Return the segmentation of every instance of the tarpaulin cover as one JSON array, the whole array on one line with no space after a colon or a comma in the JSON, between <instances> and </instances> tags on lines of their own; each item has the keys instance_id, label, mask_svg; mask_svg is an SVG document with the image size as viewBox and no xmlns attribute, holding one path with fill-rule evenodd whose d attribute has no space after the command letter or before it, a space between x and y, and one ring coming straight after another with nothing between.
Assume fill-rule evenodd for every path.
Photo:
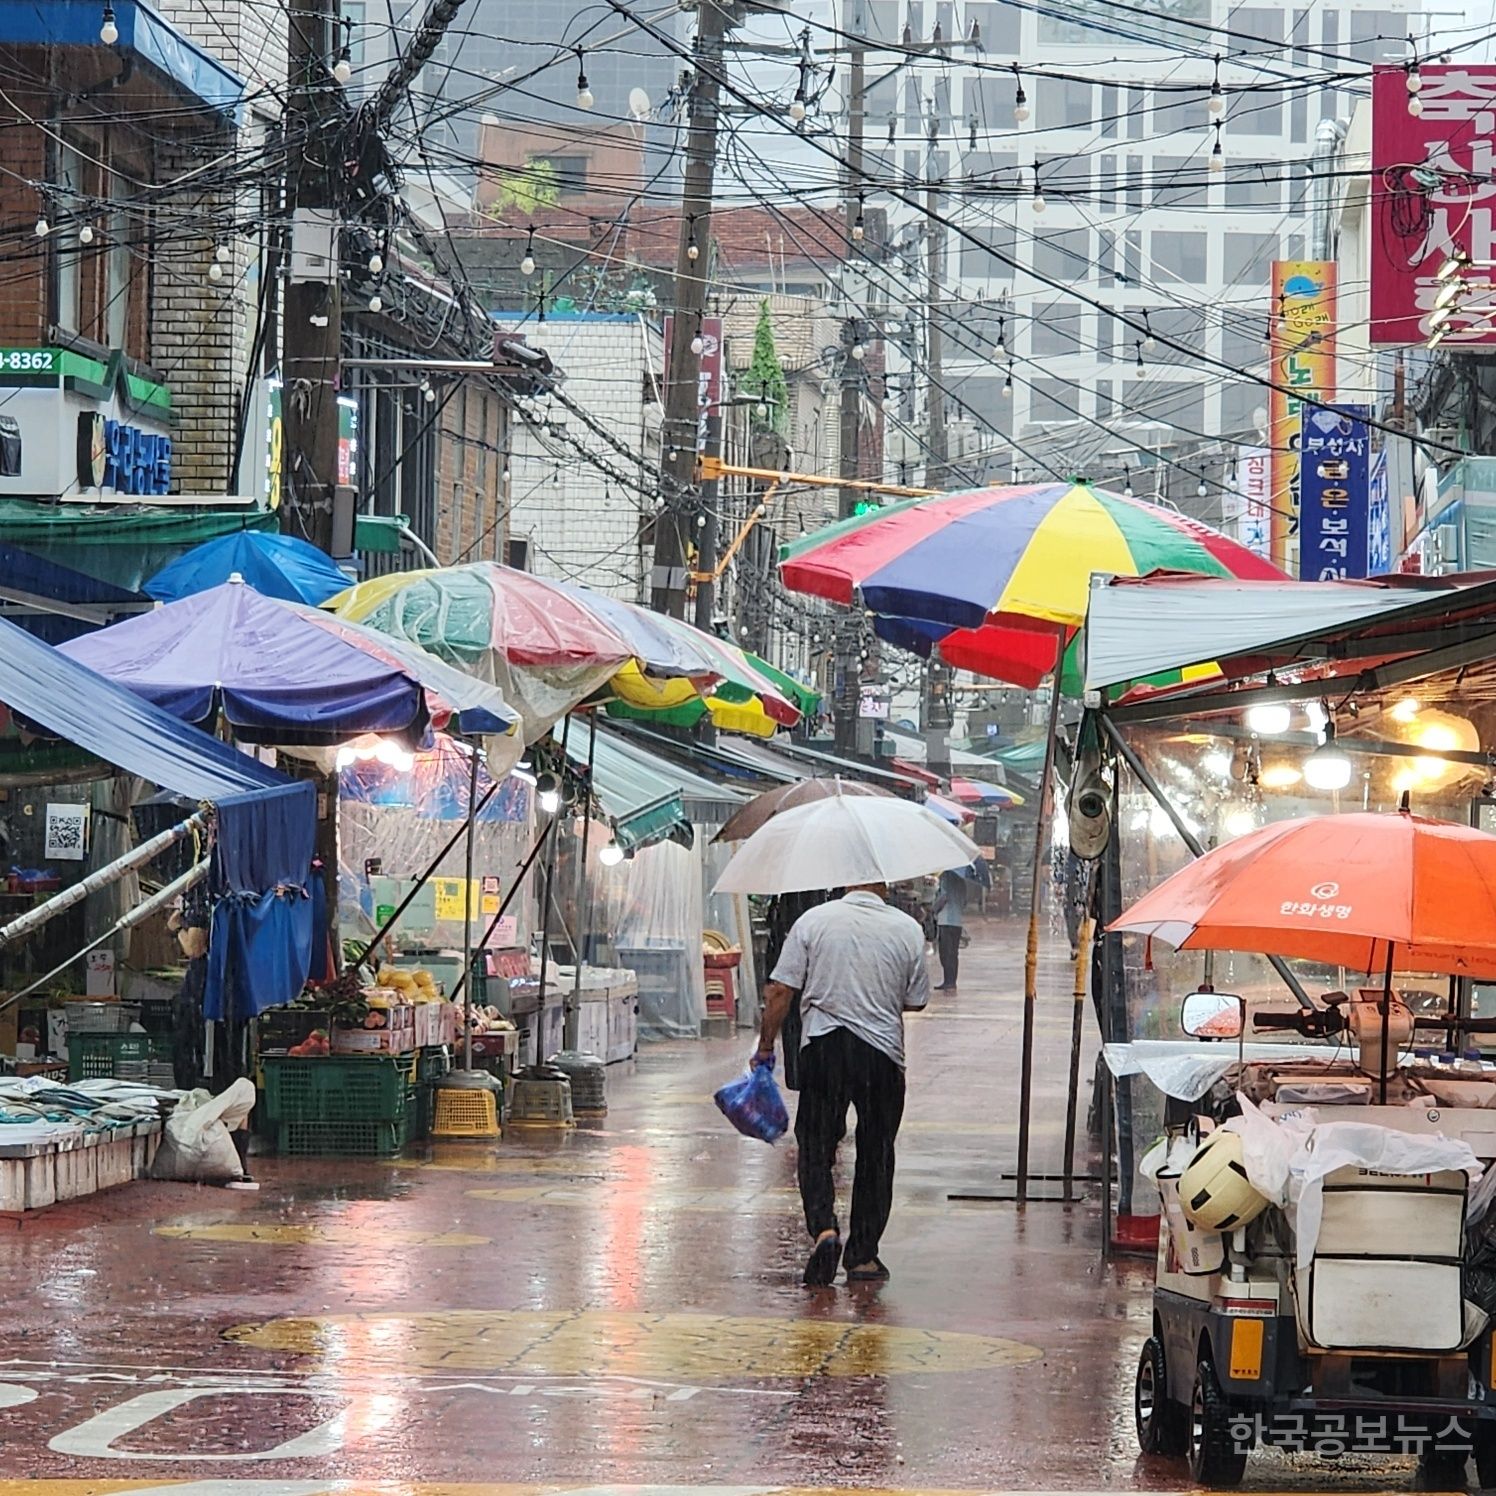
<instances>
[{"instance_id":1,"label":"tarpaulin cover","mask_svg":"<svg viewBox=\"0 0 1496 1496\"><path fill-rule=\"evenodd\" d=\"M79 745L109 763L165 788L194 799L213 799L260 790L289 788L284 776L187 725L0 618L0 703L54 735Z\"/></svg>"},{"instance_id":2,"label":"tarpaulin cover","mask_svg":"<svg viewBox=\"0 0 1496 1496\"><path fill-rule=\"evenodd\" d=\"M304 781L275 796L242 796L220 801L209 888L216 897L204 998L205 1018L241 1024L266 1009L288 1003L299 994L310 970L314 926L313 907L307 888L315 842L315 786Z\"/></svg>"},{"instance_id":3,"label":"tarpaulin cover","mask_svg":"<svg viewBox=\"0 0 1496 1496\"><path fill-rule=\"evenodd\" d=\"M34 636L56 644L111 621L118 611L134 605L150 606L147 597L107 582L97 581L65 565L0 541L0 579L6 600L39 598L38 611L15 617L14 622ZM93 620L42 610L49 601L93 610Z\"/></svg>"},{"instance_id":4,"label":"tarpaulin cover","mask_svg":"<svg viewBox=\"0 0 1496 1496\"><path fill-rule=\"evenodd\" d=\"M413 743L421 740L429 721L423 690L405 671L374 657L241 583L228 583L128 620L64 646L69 655L188 722L207 723L221 710L240 738L253 741L304 744L334 742L365 733L402 733Z\"/></svg>"},{"instance_id":5,"label":"tarpaulin cover","mask_svg":"<svg viewBox=\"0 0 1496 1496\"><path fill-rule=\"evenodd\" d=\"M153 576L143 590L162 602L174 601L226 583L236 574L262 595L316 605L347 589L350 580L323 551L298 537L271 532L241 531L199 544Z\"/></svg>"}]
</instances>

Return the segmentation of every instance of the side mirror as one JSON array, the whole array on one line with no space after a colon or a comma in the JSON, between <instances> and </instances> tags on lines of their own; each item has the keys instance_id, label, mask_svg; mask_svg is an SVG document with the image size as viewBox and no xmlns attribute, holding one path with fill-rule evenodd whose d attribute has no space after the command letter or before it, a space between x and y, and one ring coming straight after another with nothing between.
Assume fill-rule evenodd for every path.
<instances>
[{"instance_id":1,"label":"side mirror","mask_svg":"<svg viewBox=\"0 0 1496 1496\"><path fill-rule=\"evenodd\" d=\"M1207 990L1198 990L1185 997L1181 1011L1181 1027L1189 1037L1214 1039L1235 1039L1241 1036L1244 1030L1245 1006L1240 996Z\"/></svg>"}]
</instances>

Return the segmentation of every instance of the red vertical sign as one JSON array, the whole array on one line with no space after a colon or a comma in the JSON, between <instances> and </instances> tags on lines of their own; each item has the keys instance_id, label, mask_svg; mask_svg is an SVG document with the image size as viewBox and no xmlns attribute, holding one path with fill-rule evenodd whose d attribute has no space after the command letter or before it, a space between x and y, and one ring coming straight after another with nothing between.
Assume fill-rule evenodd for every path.
<instances>
[{"instance_id":1,"label":"red vertical sign","mask_svg":"<svg viewBox=\"0 0 1496 1496\"><path fill-rule=\"evenodd\" d=\"M697 450L705 451L707 422L709 411L719 405L723 397L723 379L724 367L722 318L709 316L702 319L700 330L702 349L699 356L698 395L699 414ZM667 313L664 323L664 386L668 388L670 380L669 362L672 339L673 315Z\"/></svg>"}]
</instances>

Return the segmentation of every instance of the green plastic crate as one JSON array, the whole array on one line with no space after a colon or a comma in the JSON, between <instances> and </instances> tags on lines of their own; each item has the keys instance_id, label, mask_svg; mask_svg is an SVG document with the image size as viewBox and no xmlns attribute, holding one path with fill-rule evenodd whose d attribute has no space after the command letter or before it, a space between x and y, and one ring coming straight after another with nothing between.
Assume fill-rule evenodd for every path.
<instances>
[{"instance_id":1,"label":"green plastic crate","mask_svg":"<svg viewBox=\"0 0 1496 1496\"><path fill-rule=\"evenodd\" d=\"M262 1057L265 1087L264 1101L266 1120L272 1124L300 1123L321 1124L390 1124L403 1122L407 1113L408 1068L391 1056L357 1056L294 1057L266 1055Z\"/></svg>"},{"instance_id":2,"label":"green plastic crate","mask_svg":"<svg viewBox=\"0 0 1496 1496\"><path fill-rule=\"evenodd\" d=\"M169 1063L172 1058L171 1039L144 1034L92 1032L69 1034L68 1043L69 1082L98 1078L114 1078L118 1062L147 1063L154 1061Z\"/></svg>"},{"instance_id":3,"label":"green plastic crate","mask_svg":"<svg viewBox=\"0 0 1496 1496\"><path fill-rule=\"evenodd\" d=\"M408 1117L403 1117L398 1121L343 1121L331 1122L291 1121L278 1123L275 1131L277 1152L284 1156L356 1155L382 1157L390 1157L400 1152L408 1142Z\"/></svg>"}]
</instances>

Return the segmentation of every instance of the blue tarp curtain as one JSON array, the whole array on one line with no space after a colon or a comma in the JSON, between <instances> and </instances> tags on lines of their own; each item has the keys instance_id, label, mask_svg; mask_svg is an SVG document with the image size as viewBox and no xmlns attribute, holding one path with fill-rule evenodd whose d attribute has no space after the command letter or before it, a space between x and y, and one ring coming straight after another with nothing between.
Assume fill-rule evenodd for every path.
<instances>
[{"instance_id":1,"label":"blue tarp curtain","mask_svg":"<svg viewBox=\"0 0 1496 1496\"><path fill-rule=\"evenodd\" d=\"M315 910L307 888L315 837L315 787L303 782L280 794L240 796L220 802L209 887L215 901L204 1003L205 1019L241 1024L268 1008L289 1002L300 992L311 966Z\"/></svg>"},{"instance_id":2,"label":"blue tarp curtain","mask_svg":"<svg viewBox=\"0 0 1496 1496\"><path fill-rule=\"evenodd\" d=\"M210 888L223 899L214 920L207 999L234 1018L295 998L304 982L311 943L311 912L305 889L315 836L315 788L309 783L294 783L244 754L187 725L38 640L0 618L0 703L50 733L84 748L102 760L178 794L215 803L219 818Z\"/></svg>"}]
</instances>

